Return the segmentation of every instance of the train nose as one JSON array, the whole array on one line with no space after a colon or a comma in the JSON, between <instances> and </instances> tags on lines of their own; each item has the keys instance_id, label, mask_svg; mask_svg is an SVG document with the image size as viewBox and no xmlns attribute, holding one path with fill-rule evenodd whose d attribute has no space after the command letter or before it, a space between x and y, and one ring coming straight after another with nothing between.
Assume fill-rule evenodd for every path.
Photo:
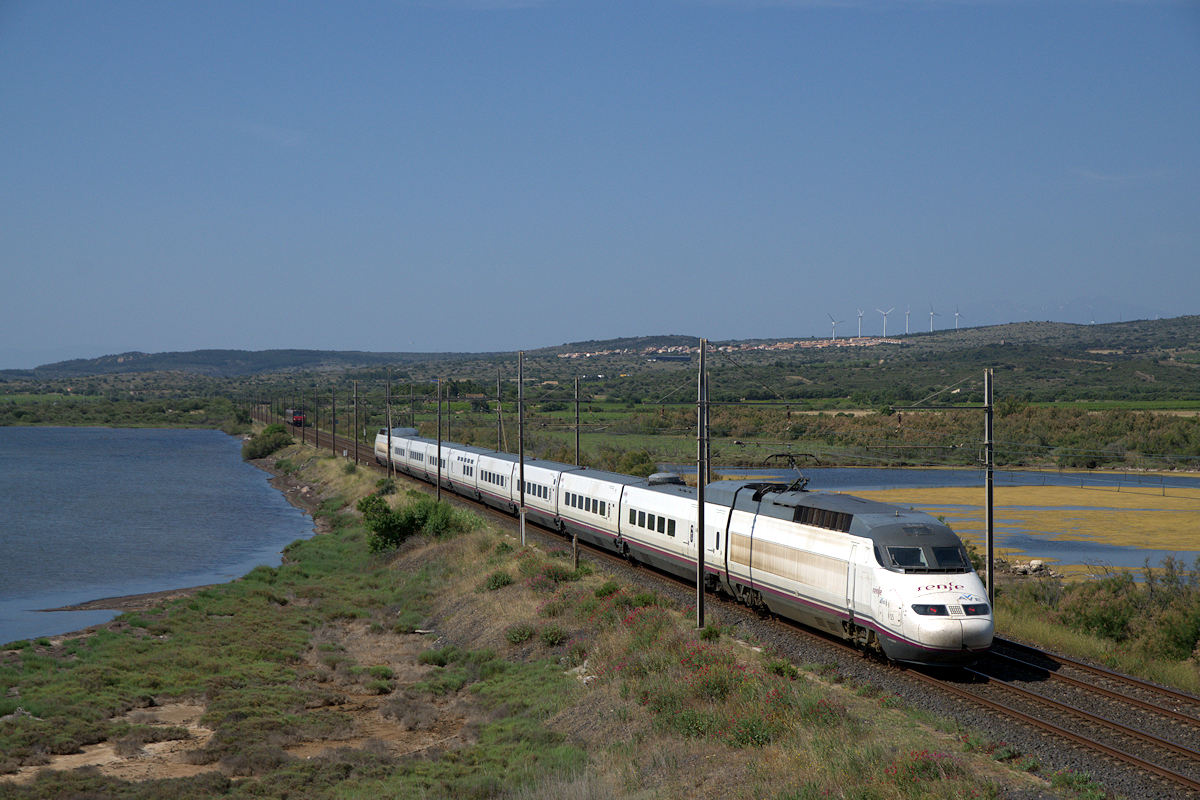
<instances>
[{"instance_id":1,"label":"train nose","mask_svg":"<svg viewBox=\"0 0 1200 800\"><path fill-rule=\"evenodd\" d=\"M945 618L921 618L918 627L918 640L925 645L938 648L964 648L973 650L986 648L990 646L993 636L993 622L988 618L949 619Z\"/></svg>"},{"instance_id":2,"label":"train nose","mask_svg":"<svg viewBox=\"0 0 1200 800\"><path fill-rule=\"evenodd\" d=\"M956 649L962 646L963 635L962 624L959 620L942 618L930 619L921 618L918 628L918 638L921 643L931 647L943 649Z\"/></svg>"},{"instance_id":3,"label":"train nose","mask_svg":"<svg viewBox=\"0 0 1200 800\"><path fill-rule=\"evenodd\" d=\"M971 618L960 621L962 628L962 646L971 650L987 648L991 646L994 634L994 628L993 621L989 618Z\"/></svg>"}]
</instances>

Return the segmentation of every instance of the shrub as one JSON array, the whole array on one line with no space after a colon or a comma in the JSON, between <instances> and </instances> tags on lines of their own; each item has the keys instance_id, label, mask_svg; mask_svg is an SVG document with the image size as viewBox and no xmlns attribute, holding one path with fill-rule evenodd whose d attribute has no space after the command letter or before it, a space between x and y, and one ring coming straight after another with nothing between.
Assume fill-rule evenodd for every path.
<instances>
[{"instance_id":1,"label":"shrub","mask_svg":"<svg viewBox=\"0 0 1200 800\"><path fill-rule=\"evenodd\" d=\"M511 644L516 645L522 644L532 638L534 634L534 628L527 623L519 623L509 627L505 633L506 640Z\"/></svg>"},{"instance_id":2,"label":"shrub","mask_svg":"<svg viewBox=\"0 0 1200 800\"><path fill-rule=\"evenodd\" d=\"M799 678L799 671L794 665L787 661L782 659L773 659L766 664L768 672L793 680Z\"/></svg>"},{"instance_id":3,"label":"shrub","mask_svg":"<svg viewBox=\"0 0 1200 800\"><path fill-rule=\"evenodd\" d=\"M487 590L497 590L513 583L513 577L506 571L500 570L490 574L486 580L484 585Z\"/></svg>"},{"instance_id":4,"label":"shrub","mask_svg":"<svg viewBox=\"0 0 1200 800\"><path fill-rule=\"evenodd\" d=\"M420 533L436 536L443 536L470 530L478 524L478 518L466 512L457 512L445 503L440 503L425 495L420 495L416 501L399 510L392 510L377 493L359 500L358 509L363 515L364 524L371 533L369 547L372 552L379 552L396 548L410 536Z\"/></svg>"},{"instance_id":5,"label":"shrub","mask_svg":"<svg viewBox=\"0 0 1200 800\"><path fill-rule=\"evenodd\" d=\"M246 440L242 446L242 459L249 460L263 458L293 443L292 437L285 430L269 431L274 426L269 426L263 432Z\"/></svg>"},{"instance_id":6,"label":"shrub","mask_svg":"<svg viewBox=\"0 0 1200 800\"><path fill-rule=\"evenodd\" d=\"M556 647L568 641L569 635L566 630L557 625L549 625L540 632L539 637L543 644L549 647Z\"/></svg>"},{"instance_id":7,"label":"shrub","mask_svg":"<svg viewBox=\"0 0 1200 800\"><path fill-rule=\"evenodd\" d=\"M597 598L604 598L615 594L620 588L616 582L610 580L595 589L594 593Z\"/></svg>"},{"instance_id":8,"label":"shrub","mask_svg":"<svg viewBox=\"0 0 1200 800\"><path fill-rule=\"evenodd\" d=\"M1120 642L1128 637L1131 624L1138 615L1139 591L1130 573L1116 573L1093 582L1084 583L1073 589L1060 604L1059 615L1064 624L1076 629Z\"/></svg>"}]
</instances>

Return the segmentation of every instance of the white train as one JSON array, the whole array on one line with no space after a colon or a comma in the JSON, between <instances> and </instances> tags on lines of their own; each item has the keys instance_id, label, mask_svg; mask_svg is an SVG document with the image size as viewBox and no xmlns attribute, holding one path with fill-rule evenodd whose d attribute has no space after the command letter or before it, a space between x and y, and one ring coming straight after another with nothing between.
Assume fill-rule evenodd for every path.
<instances>
[{"instance_id":1,"label":"white train","mask_svg":"<svg viewBox=\"0 0 1200 800\"><path fill-rule=\"evenodd\" d=\"M958 663L974 660L991 646L995 626L984 587L956 533L926 513L846 495L795 490L783 483L756 481L718 481L706 485L704 552L707 588L726 591L743 602L842 637L895 660L923 663ZM697 490L670 473L646 479L530 458L525 459L525 508L528 519L693 581L696 576ZM441 448L441 484L449 490L515 514L521 499L517 455L444 441ZM433 483L438 479L437 441L420 437L413 428L394 428L389 455L387 429L378 431L374 457L383 466L390 460L396 470Z\"/></svg>"}]
</instances>

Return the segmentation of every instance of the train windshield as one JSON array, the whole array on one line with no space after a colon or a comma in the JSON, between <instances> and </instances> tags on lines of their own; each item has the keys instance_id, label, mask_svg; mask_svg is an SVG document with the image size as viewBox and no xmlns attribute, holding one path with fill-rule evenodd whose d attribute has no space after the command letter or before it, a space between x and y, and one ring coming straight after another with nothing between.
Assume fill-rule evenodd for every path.
<instances>
[{"instance_id":1,"label":"train windshield","mask_svg":"<svg viewBox=\"0 0 1200 800\"><path fill-rule=\"evenodd\" d=\"M933 554L939 568L944 569L959 569L966 571L970 569L970 563L963 547L932 547Z\"/></svg>"},{"instance_id":2,"label":"train windshield","mask_svg":"<svg viewBox=\"0 0 1200 800\"><path fill-rule=\"evenodd\" d=\"M936 572L967 572L972 569L965 550L960 546L936 546L928 548L913 546L888 546L886 549L888 556L887 566L907 571Z\"/></svg>"},{"instance_id":3,"label":"train windshield","mask_svg":"<svg viewBox=\"0 0 1200 800\"><path fill-rule=\"evenodd\" d=\"M925 555L923 549L919 547L911 547L889 546L887 550L892 565L903 568L925 568L929 566L925 559Z\"/></svg>"}]
</instances>

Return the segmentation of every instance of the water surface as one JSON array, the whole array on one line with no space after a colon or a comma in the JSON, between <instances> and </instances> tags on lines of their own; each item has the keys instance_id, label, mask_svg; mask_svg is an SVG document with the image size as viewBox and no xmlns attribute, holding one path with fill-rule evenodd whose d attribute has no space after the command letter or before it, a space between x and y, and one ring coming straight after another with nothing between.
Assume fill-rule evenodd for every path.
<instances>
[{"instance_id":1,"label":"water surface","mask_svg":"<svg viewBox=\"0 0 1200 800\"><path fill-rule=\"evenodd\" d=\"M0 642L64 632L111 619L115 612L36 612L95 599L226 581L241 576L259 564L278 565L283 546L312 533L311 521L268 484L268 474L240 460L240 439L209 430L0 427L0 638Z\"/></svg>"}]
</instances>

